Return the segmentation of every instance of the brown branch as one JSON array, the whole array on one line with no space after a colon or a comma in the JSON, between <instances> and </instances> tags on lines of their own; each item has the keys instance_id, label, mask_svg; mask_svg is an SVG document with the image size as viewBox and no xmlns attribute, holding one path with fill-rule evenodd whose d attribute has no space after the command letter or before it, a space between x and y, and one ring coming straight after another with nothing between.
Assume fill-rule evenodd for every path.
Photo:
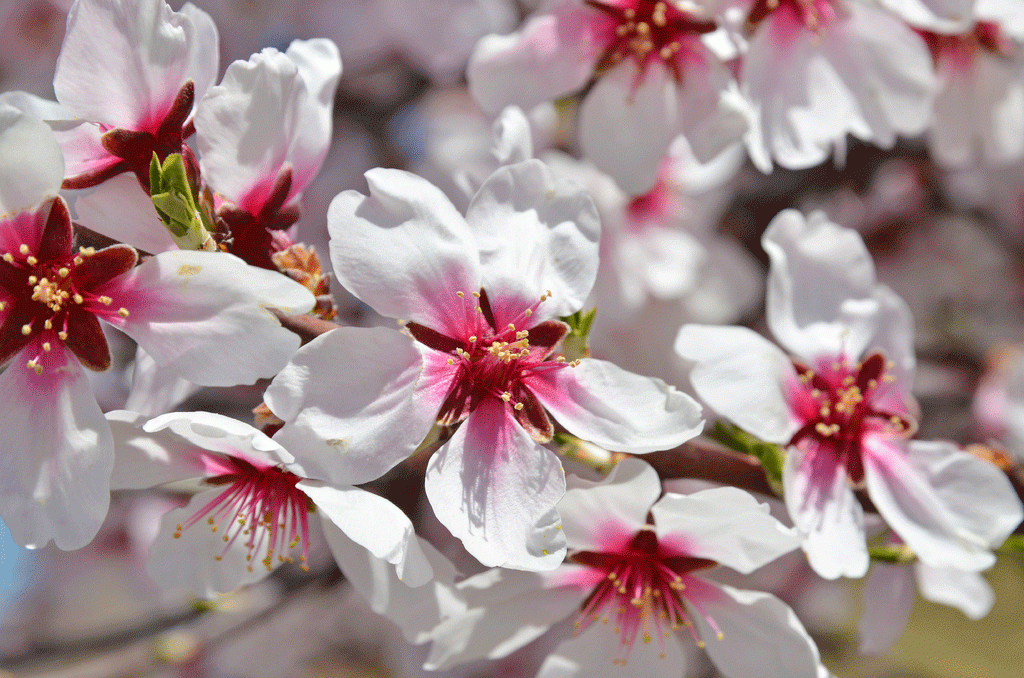
<instances>
[{"instance_id":1,"label":"brown branch","mask_svg":"<svg viewBox=\"0 0 1024 678\"><path fill-rule=\"evenodd\" d=\"M305 314L299 315L287 315L277 309L270 309L283 327L295 333L300 337L303 346L315 338L331 330L339 327L339 325L312 315Z\"/></svg>"}]
</instances>

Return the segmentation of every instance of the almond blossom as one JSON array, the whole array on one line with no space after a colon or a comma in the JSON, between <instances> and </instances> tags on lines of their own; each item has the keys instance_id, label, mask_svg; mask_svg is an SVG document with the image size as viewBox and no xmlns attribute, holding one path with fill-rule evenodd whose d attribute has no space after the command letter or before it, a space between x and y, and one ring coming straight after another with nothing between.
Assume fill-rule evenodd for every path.
<instances>
[{"instance_id":1,"label":"almond blossom","mask_svg":"<svg viewBox=\"0 0 1024 678\"><path fill-rule=\"evenodd\" d=\"M204 489L193 496L187 506L171 510L163 516L157 537L150 550L146 571L164 588L182 587L206 598L258 580L283 563L297 561L306 570L311 540L311 522L318 513L322 521L346 535L346 540L330 539L332 549L350 548L393 565L398 578L411 586L420 586L431 579L431 567L421 549L409 519L388 500L361 489L335 485L304 476L294 457L267 435L249 425L221 415L202 412L172 413L151 419L124 410L108 413L117 451L112 480L113 489L142 489L191 479L200 480ZM344 553L345 561L360 557Z\"/></svg>"},{"instance_id":2,"label":"almond blossom","mask_svg":"<svg viewBox=\"0 0 1024 678\"><path fill-rule=\"evenodd\" d=\"M56 195L65 171L60 149L48 126L10 107L0 106L0 187L0 272L0 361L12 361L0 377L0 390L5 400L0 417L0 444L12 453L1 456L0 513L20 545L43 546L52 538L61 549L79 548L93 537L107 511L113 448L111 435L82 368L101 371L110 367L110 353L99 321L115 326L136 340L162 367L195 382L208 385L235 385L274 375L298 346L298 338L280 326L267 307L294 313L309 311L315 301L306 289L280 275L250 268L230 254L197 252L167 252L137 265L137 251L126 245L74 249L72 226L66 203Z\"/></svg>"},{"instance_id":3,"label":"almond blossom","mask_svg":"<svg viewBox=\"0 0 1024 678\"><path fill-rule=\"evenodd\" d=\"M132 172L148 193L150 159L155 152L161 161L171 153L183 153L183 140L195 133L192 118L195 103L214 82L218 71L217 28L208 15L187 2L177 13L163 0L77 0L69 11L66 35L53 79L57 100L66 111L63 121L53 123L67 161L65 188L91 187L123 172Z\"/></svg>"},{"instance_id":4,"label":"almond blossom","mask_svg":"<svg viewBox=\"0 0 1024 678\"><path fill-rule=\"evenodd\" d=\"M564 475L558 458L545 446L555 432L551 416L573 434L612 450L642 453L671 447L696 435L702 424L694 401L658 380L639 377L597 359L566 360L558 351L569 327L558 319L580 309L596 275L599 226L593 202L577 187L555 180L542 162L532 160L499 169L480 187L464 218L434 185L406 172L378 169L367 173L369 197L350 190L336 197L329 212L332 258L337 278L350 292L385 316L404 319L405 330L338 328L302 348L266 391L266 403L286 424L276 438L301 455L301 464L339 482L360 483L378 477L413 452L435 424L461 425L429 460L425 490L437 518L484 564L530 569L552 569L563 559L564 543L555 506L564 492Z\"/></svg>"},{"instance_id":5,"label":"almond blossom","mask_svg":"<svg viewBox=\"0 0 1024 678\"><path fill-rule=\"evenodd\" d=\"M1014 33L1010 16L1003 17L997 0L978 6L978 21L964 31L952 34L922 32L932 54L942 87L935 101L935 120L930 132L931 149L941 164L953 166L968 166L982 160L988 164L1006 164L1024 157L1024 30Z\"/></svg>"},{"instance_id":6,"label":"almond blossom","mask_svg":"<svg viewBox=\"0 0 1024 678\"><path fill-rule=\"evenodd\" d=\"M231 251L251 264L274 269L270 254L292 243L285 233L300 218L298 200L323 163L331 139L333 99L342 67L336 45L327 39L294 40L284 53L269 47L245 61L236 61L229 66L221 84L211 88L198 104L195 123L203 179L220 199L217 214L231 231Z\"/></svg>"},{"instance_id":7,"label":"almond blossom","mask_svg":"<svg viewBox=\"0 0 1024 678\"><path fill-rule=\"evenodd\" d=\"M898 134L913 135L923 132L930 122L936 83L929 53L923 40L903 20L870 0L721 0L722 11L743 19L727 22L744 49L738 75L740 89L752 108L752 119L746 141L752 160L762 171L769 172L773 161L789 169L810 167L826 160L834 148L841 158L844 154L847 134L886 148L893 146ZM884 6L933 4L917 1L910 3L884 2Z\"/></svg>"},{"instance_id":8,"label":"almond blossom","mask_svg":"<svg viewBox=\"0 0 1024 678\"><path fill-rule=\"evenodd\" d=\"M581 105L580 138L585 156L614 178L627 193L642 194L654 185L661 160L675 136L684 135L701 161L712 159L746 130L744 110L735 92L735 81L727 68L703 41L704 36L719 29L716 21L702 4L654 0L556 0L529 18L519 32L505 36L491 35L481 39L471 59L468 74L471 92L484 109L494 113L510 103L525 108L581 90L596 76L596 82Z\"/></svg>"},{"instance_id":9,"label":"almond blossom","mask_svg":"<svg viewBox=\"0 0 1024 678\"><path fill-rule=\"evenodd\" d=\"M559 506L570 551L563 565L551 573L525 573L491 570L457 584L468 609L441 623L432 634L433 646L425 667L436 670L480 658L498 658L520 648L566 617L576 620L573 635L558 646L539 669L538 678L611 675L676 677L684 674L682 644L692 642L704 649L725 678L738 678L768 675L815 678L828 675L811 640L789 608L769 594L740 590L714 582L702 575L720 564L747 574L799 546L799 537L770 516L768 507L736 488L714 488L689 495L663 494L658 475L643 460L625 459L602 481L592 482L570 477L567 491Z\"/></svg>"},{"instance_id":10,"label":"almond blossom","mask_svg":"<svg viewBox=\"0 0 1024 678\"><path fill-rule=\"evenodd\" d=\"M914 367L911 318L904 304L891 290L875 282L872 261L857 233L828 222L821 212L806 218L792 210L779 214L761 240L772 261L768 284L767 319L774 335L795 358L751 330L737 327L683 326L675 348L682 357L696 362L690 379L699 396L717 412L762 439L787 446L783 480L787 510L804 537L804 548L816 572L826 578L863 576L868 566L863 510L853 491L864 488L880 515L926 565L978 571L994 563L992 552L1022 520L1022 504L1003 473L993 465L963 452L950 443L910 440L916 429L916 405L909 393Z\"/></svg>"}]
</instances>

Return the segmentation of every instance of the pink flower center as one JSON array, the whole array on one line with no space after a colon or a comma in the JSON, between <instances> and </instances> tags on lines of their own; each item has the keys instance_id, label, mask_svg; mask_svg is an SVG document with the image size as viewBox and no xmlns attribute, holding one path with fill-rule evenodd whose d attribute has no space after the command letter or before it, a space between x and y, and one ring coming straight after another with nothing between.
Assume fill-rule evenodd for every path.
<instances>
[{"instance_id":1,"label":"pink flower center","mask_svg":"<svg viewBox=\"0 0 1024 678\"><path fill-rule=\"evenodd\" d=\"M236 540L242 539L247 550L248 571L253 571L253 560L260 560L269 572L273 567L275 555L279 563L294 562L289 553L301 544L300 561L304 570L308 570L307 559L310 546L308 516L315 508L308 496L295 486L302 478L279 467L245 459L239 456L222 456L203 453L202 458L209 474L204 482L217 486L227 486L218 496L204 506L184 523L176 526L175 538L204 519L211 531L222 535L225 550L215 558L219 561Z\"/></svg>"},{"instance_id":2,"label":"pink flower center","mask_svg":"<svg viewBox=\"0 0 1024 678\"><path fill-rule=\"evenodd\" d=\"M1019 47L1004 33L997 22L977 22L969 33L954 35L946 35L923 31L918 31L926 42L936 64L943 60L948 60L962 70L970 69L979 55L985 53L1008 59L1014 58Z\"/></svg>"},{"instance_id":3,"label":"pink flower center","mask_svg":"<svg viewBox=\"0 0 1024 678\"><path fill-rule=\"evenodd\" d=\"M584 0L585 4L603 13L608 19L607 47L599 63L598 71L605 70L628 58L632 58L643 71L650 62L659 60L666 64L678 81L682 80L681 60L697 55L695 41L699 41L699 36L717 29L715 21L690 14L678 8L673 2L662 0Z\"/></svg>"},{"instance_id":4,"label":"pink flower center","mask_svg":"<svg viewBox=\"0 0 1024 678\"><path fill-rule=\"evenodd\" d=\"M639 634L645 644L657 638L664 654L664 638L673 631L686 626L699 647L705 643L696 635L687 605L692 606L722 638L721 632L717 625L686 592L689 585L700 581L690 576L691 572L716 566L714 561L681 554L661 544L652 529L640 530L622 549L612 552L580 551L569 556L569 561L603 572L605 576L584 602L576 626L576 634L580 633L597 621L607 623L614 614L616 634L620 635L620 650L615 662L625 664Z\"/></svg>"},{"instance_id":5,"label":"pink flower center","mask_svg":"<svg viewBox=\"0 0 1024 678\"><path fill-rule=\"evenodd\" d=\"M826 451L835 457L844 467L851 482L861 484L864 478L862 444L866 436L875 435L904 438L912 436L916 429L916 422L908 415L906 405L891 386L896 380L888 371L894 366L880 353L874 353L859 363L851 364L842 357L833 361L821 360L817 371L794 361L798 377L796 383L789 385L790 406L794 417L802 424L788 444Z\"/></svg>"},{"instance_id":6,"label":"pink flower center","mask_svg":"<svg viewBox=\"0 0 1024 678\"><path fill-rule=\"evenodd\" d=\"M18 215L5 226L15 233L39 233L37 221L46 218L39 236L29 236L10 251L0 253L0 362L4 362L31 344L36 347L36 354L27 363L38 375L50 366L52 350L60 344L69 348L85 366L95 370L106 370L110 364L110 354L98 318L123 319L128 317L128 310L114 305L114 299L101 293L105 283L131 269L136 263L137 255L134 249L120 244L97 251L92 248L79 248L77 253L72 250L71 224L66 205L60 198L53 201L48 213L25 213ZM61 357L51 360L55 368L64 364Z\"/></svg>"},{"instance_id":7,"label":"pink flower center","mask_svg":"<svg viewBox=\"0 0 1024 678\"><path fill-rule=\"evenodd\" d=\"M512 321L499 328L485 291L467 296L462 292L456 293L462 303L471 307L467 315L473 321L464 323L468 336L450 337L417 323L408 323L407 328L417 341L446 355L445 360L451 371L451 386L438 414L438 424L450 425L463 420L486 399L499 399L512 409L514 417L537 440L548 441L553 435L553 427L543 407L530 389L530 378L541 372L576 365L561 356L551 357L556 348L568 331L568 326L559 321L534 322L533 315L534 309L547 299L547 294Z\"/></svg>"},{"instance_id":8,"label":"pink flower center","mask_svg":"<svg viewBox=\"0 0 1024 678\"><path fill-rule=\"evenodd\" d=\"M756 0L748 16L747 23L747 29L752 33L767 17L773 17L779 20L785 25L795 27L799 26L806 30L817 31L834 21L840 14L839 2L835 0Z\"/></svg>"}]
</instances>

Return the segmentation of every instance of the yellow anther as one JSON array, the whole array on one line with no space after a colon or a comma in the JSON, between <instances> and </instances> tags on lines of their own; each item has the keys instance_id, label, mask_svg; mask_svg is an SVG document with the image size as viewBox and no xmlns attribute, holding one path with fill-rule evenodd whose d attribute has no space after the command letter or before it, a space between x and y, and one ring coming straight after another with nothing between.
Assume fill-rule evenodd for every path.
<instances>
[{"instance_id":1,"label":"yellow anther","mask_svg":"<svg viewBox=\"0 0 1024 678\"><path fill-rule=\"evenodd\" d=\"M50 352L52 348L50 342L44 342L42 345L44 352Z\"/></svg>"},{"instance_id":2,"label":"yellow anther","mask_svg":"<svg viewBox=\"0 0 1024 678\"><path fill-rule=\"evenodd\" d=\"M481 296L482 295L478 292L473 292L472 295L475 298L480 298Z\"/></svg>"},{"instance_id":3,"label":"yellow anther","mask_svg":"<svg viewBox=\"0 0 1024 678\"><path fill-rule=\"evenodd\" d=\"M127 308L122 307L118 309L118 314L123 318L128 318L130 314L130 313Z\"/></svg>"},{"instance_id":4,"label":"yellow anther","mask_svg":"<svg viewBox=\"0 0 1024 678\"><path fill-rule=\"evenodd\" d=\"M26 336L30 335L32 331L32 327L31 324L26 324L21 327L21 333L25 336Z\"/></svg>"},{"instance_id":5,"label":"yellow anther","mask_svg":"<svg viewBox=\"0 0 1024 678\"><path fill-rule=\"evenodd\" d=\"M30 251L28 245L23 243L19 247L19 251L22 256L27 255Z\"/></svg>"},{"instance_id":6,"label":"yellow anther","mask_svg":"<svg viewBox=\"0 0 1024 678\"><path fill-rule=\"evenodd\" d=\"M515 411L520 411L524 408L524 404L520 402L521 403L516 403L513 407Z\"/></svg>"},{"instance_id":7,"label":"yellow anther","mask_svg":"<svg viewBox=\"0 0 1024 678\"><path fill-rule=\"evenodd\" d=\"M457 291L456 293L457 297L462 298L464 298L464 292L460 291Z\"/></svg>"},{"instance_id":8,"label":"yellow anther","mask_svg":"<svg viewBox=\"0 0 1024 678\"><path fill-rule=\"evenodd\" d=\"M70 271L67 267L63 267L58 270L58 275L63 278L69 277Z\"/></svg>"},{"instance_id":9,"label":"yellow anther","mask_svg":"<svg viewBox=\"0 0 1024 678\"><path fill-rule=\"evenodd\" d=\"M104 295L98 298L99 302L103 304L108 306L112 304L112 298L108 296Z\"/></svg>"},{"instance_id":10,"label":"yellow anther","mask_svg":"<svg viewBox=\"0 0 1024 678\"><path fill-rule=\"evenodd\" d=\"M84 303L84 299L81 294L75 293L72 298L75 304L82 304Z\"/></svg>"},{"instance_id":11,"label":"yellow anther","mask_svg":"<svg viewBox=\"0 0 1024 678\"><path fill-rule=\"evenodd\" d=\"M35 256L29 255L26 259L26 263L30 266L35 266L38 264L38 260Z\"/></svg>"},{"instance_id":12,"label":"yellow anther","mask_svg":"<svg viewBox=\"0 0 1024 678\"><path fill-rule=\"evenodd\" d=\"M10 253L5 253L2 257L4 261L8 263L12 263L14 262L14 258L12 254Z\"/></svg>"},{"instance_id":13,"label":"yellow anther","mask_svg":"<svg viewBox=\"0 0 1024 678\"><path fill-rule=\"evenodd\" d=\"M66 341L68 338L68 333L65 331L59 331L58 334L58 338L62 341Z\"/></svg>"}]
</instances>

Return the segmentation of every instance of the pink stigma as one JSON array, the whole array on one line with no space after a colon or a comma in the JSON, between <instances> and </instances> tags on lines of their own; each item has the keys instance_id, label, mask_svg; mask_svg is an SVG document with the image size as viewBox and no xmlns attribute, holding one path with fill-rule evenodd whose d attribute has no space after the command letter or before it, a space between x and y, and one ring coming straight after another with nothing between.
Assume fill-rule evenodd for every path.
<instances>
[{"instance_id":1,"label":"pink stigma","mask_svg":"<svg viewBox=\"0 0 1024 678\"><path fill-rule=\"evenodd\" d=\"M204 506L184 523L177 526L174 537L179 538L184 530L192 527L204 518L213 533L221 532L225 547L218 561L237 539L242 538L248 551L249 572L253 571L252 560L260 560L269 572L273 567L275 554L278 562L293 562L290 552L301 544L301 560L303 570L308 570L307 559L310 544L308 522L308 516L315 508L308 496L296 487L301 478L279 467L245 459L239 456L221 456L204 453L203 460L210 475L205 479L206 483L217 486L227 486L217 497Z\"/></svg>"},{"instance_id":2,"label":"pink stigma","mask_svg":"<svg viewBox=\"0 0 1024 678\"><path fill-rule=\"evenodd\" d=\"M675 630L685 626L700 648L705 644L696 634L688 605L695 609L721 637L721 633L717 625L686 592L688 584L700 581L689 575L694 571L718 565L714 561L680 554L660 543L655 533L648 528L640 531L622 548L615 552L582 551L571 555L568 561L604 572L605 576L582 604L580 616L576 624L576 634L581 633L597 620L607 623L614 616L616 634L620 634L620 646L615 662L625 664L631 652L637 637L641 636L644 643L650 643L656 636L664 657L664 640Z\"/></svg>"}]
</instances>

